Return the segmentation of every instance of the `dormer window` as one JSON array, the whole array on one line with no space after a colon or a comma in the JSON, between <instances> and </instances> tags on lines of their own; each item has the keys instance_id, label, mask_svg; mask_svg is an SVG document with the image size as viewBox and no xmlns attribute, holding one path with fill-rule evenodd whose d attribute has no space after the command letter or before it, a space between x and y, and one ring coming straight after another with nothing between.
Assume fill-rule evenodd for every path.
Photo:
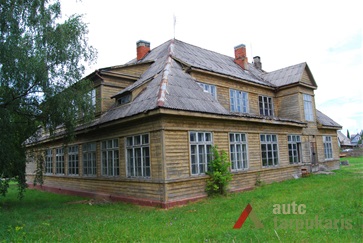
<instances>
[{"instance_id":1,"label":"dormer window","mask_svg":"<svg viewBox=\"0 0 363 243\"><path fill-rule=\"evenodd\" d=\"M259 96L259 103L260 115L267 116L273 116L273 99L271 97L263 96Z\"/></svg>"},{"instance_id":2,"label":"dormer window","mask_svg":"<svg viewBox=\"0 0 363 243\"><path fill-rule=\"evenodd\" d=\"M248 100L248 93L242 91L231 89L230 90L230 108L231 112L246 113L248 113L249 109Z\"/></svg>"},{"instance_id":3,"label":"dormer window","mask_svg":"<svg viewBox=\"0 0 363 243\"><path fill-rule=\"evenodd\" d=\"M91 101L91 105L92 107L96 107L96 91L97 90L93 89L88 93L89 98L90 96Z\"/></svg>"},{"instance_id":4,"label":"dormer window","mask_svg":"<svg viewBox=\"0 0 363 243\"><path fill-rule=\"evenodd\" d=\"M314 121L313 110L312 96L307 94L304 94L303 96L304 102L304 106L305 120L308 121Z\"/></svg>"},{"instance_id":5,"label":"dormer window","mask_svg":"<svg viewBox=\"0 0 363 243\"><path fill-rule=\"evenodd\" d=\"M214 85L203 83L201 83L197 82L200 87L205 91L203 92L210 93L216 100L217 96L216 91L216 86Z\"/></svg>"},{"instance_id":6,"label":"dormer window","mask_svg":"<svg viewBox=\"0 0 363 243\"><path fill-rule=\"evenodd\" d=\"M117 104L121 105L129 103L131 100L131 94L129 93L130 94L125 94L119 98L117 100Z\"/></svg>"}]
</instances>

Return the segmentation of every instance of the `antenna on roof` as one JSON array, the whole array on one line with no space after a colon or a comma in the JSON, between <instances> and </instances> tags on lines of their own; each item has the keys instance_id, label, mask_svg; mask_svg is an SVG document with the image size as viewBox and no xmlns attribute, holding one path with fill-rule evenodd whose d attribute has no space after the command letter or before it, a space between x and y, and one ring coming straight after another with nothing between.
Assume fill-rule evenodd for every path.
<instances>
[{"instance_id":1,"label":"antenna on roof","mask_svg":"<svg viewBox=\"0 0 363 243\"><path fill-rule=\"evenodd\" d=\"M250 48L251 52L250 50L251 54L252 59L253 58L253 54L252 43L250 43Z\"/></svg>"},{"instance_id":2,"label":"antenna on roof","mask_svg":"<svg viewBox=\"0 0 363 243\"><path fill-rule=\"evenodd\" d=\"M176 17L174 13L173 15L173 26L174 38L175 40L175 36L176 22Z\"/></svg>"}]
</instances>

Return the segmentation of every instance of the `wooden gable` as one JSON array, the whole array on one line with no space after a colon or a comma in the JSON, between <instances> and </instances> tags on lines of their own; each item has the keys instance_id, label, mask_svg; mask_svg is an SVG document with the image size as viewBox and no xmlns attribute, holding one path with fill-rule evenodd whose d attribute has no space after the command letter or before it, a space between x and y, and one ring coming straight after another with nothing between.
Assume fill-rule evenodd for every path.
<instances>
[{"instance_id":1,"label":"wooden gable","mask_svg":"<svg viewBox=\"0 0 363 243\"><path fill-rule=\"evenodd\" d=\"M310 86L317 87L317 85L313 76L307 64L306 65L302 74L301 80L300 82L304 84L306 84Z\"/></svg>"}]
</instances>

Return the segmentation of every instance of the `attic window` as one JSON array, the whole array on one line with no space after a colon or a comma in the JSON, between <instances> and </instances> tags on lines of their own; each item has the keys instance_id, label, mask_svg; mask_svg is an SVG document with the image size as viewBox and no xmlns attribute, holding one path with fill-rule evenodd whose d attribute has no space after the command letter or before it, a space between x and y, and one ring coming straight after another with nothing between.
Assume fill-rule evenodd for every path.
<instances>
[{"instance_id":1,"label":"attic window","mask_svg":"<svg viewBox=\"0 0 363 243\"><path fill-rule=\"evenodd\" d=\"M130 102L131 100L131 94L127 94L125 95L124 95L117 99L117 103L120 105L126 104Z\"/></svg>"},{"instance_id":2,"label":"attic window","mask_svg":"<svg viewBox=\"0 0 363 243\"><path fill-rule=\"evenodd\" d=\"M203 92L209 93L215 98L217 98L216 91L216 86L214 85L203 83L197 82L200 87L205 91Z\"/></svg>"}]
</instances>

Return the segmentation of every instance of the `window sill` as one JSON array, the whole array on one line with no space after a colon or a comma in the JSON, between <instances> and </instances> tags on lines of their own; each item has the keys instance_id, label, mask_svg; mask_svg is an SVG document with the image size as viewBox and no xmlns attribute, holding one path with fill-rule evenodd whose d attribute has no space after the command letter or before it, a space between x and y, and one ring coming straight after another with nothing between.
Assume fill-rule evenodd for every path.
<instances>
[{"instance_id":1,"label":"window sill","mask_svg":"<svg viewBox=\"0 0 363 243\"><path fill-rule=\"evenodd\" d=\"M237 174L238 173L245 173L249 172L249 168L245 168L247 169L243 169L231 170L231 173Z\"/></svg>"}]
</instances>

